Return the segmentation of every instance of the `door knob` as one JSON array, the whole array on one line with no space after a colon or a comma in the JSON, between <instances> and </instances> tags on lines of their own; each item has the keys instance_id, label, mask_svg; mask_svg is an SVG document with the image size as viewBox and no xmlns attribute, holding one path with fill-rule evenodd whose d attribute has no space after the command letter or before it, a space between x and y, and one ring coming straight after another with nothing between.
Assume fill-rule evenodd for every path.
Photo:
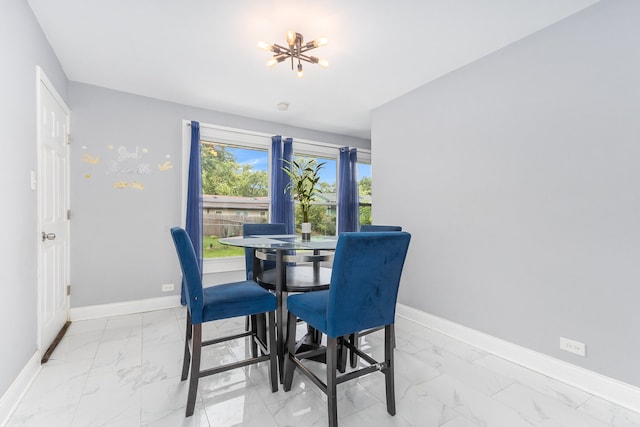
<instances>
[{"instance_id":1,"label":"door knob","mask_svg":"<svg viewBox=\"0 0 640 427\"><path fill-rule=\"evenodd\" d=\"M55 233L48 233L42 232L42 239L43 243L45 240L54 240L56 237Z\"/></svg>"}]
</instances>

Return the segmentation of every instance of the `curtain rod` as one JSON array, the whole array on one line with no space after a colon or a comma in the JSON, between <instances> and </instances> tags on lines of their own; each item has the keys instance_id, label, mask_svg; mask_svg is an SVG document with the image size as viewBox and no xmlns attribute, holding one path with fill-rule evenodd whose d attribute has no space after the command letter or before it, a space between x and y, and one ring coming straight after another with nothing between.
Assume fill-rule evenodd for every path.
<instances>
[{"instance_id":1,"label":"curtain rod","mask_svg":"<svg viewBox=\"0 0 640 427\"><path fill-rule=\"evenodd\" d=\"M256 136L265 137L270 139L274 135L270 134L261 132L251 131L235 128L226 127L222 126L203 123L200 123L200 127L244 134L248 134ZM294 142L298 142L310 145L326 148L340 148L346 146L343 144L334 144L309 140L300 138L293 138ZM191 121L186 121L186 125L191 128Z\"/></svg>"},{"instance_id":2,"label":"curtain rod","mask_svg":"<svg viewBox=\"0 0 640 427\"><path fill-rule=\"evenodd\" d=\"M200 123L200 128L205 128L218 130L237 133L246 134L271 138L272 135L270 134L260 132L244 130L242 129L228 127L204 123ZM186 125L191 128L191 122L186 120Z\"/></svg>"}]
</instances>

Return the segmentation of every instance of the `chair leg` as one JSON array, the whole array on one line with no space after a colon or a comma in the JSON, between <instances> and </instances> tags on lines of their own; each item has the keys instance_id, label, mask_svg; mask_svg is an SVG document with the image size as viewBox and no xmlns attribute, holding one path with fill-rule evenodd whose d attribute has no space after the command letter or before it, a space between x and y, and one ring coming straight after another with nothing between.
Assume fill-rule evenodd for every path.
<instances>
[{"instance_id":1,"label":"chair leg","mask_svg":"<svg viewBox=\"0 0 640 427\"><path fill-rule=\"evenodd\" d=\"M388 364L387 368L383 370L385 377L387 411L391 416L396 414L394 378L394 356L393 354L395 342L394 324L385 326L385 360Z\"/></svg>"},{"instance_id":2,"label":"chair leg","mask_svg":"<svg viewBox=\"0 0 640 427\"><path fill-rule=\"evenodd\" d=\"M274 312L268 312L268 329L269 327L268 335L269 339L270 373L270 378L271 382L272 392L276 392L278 389L278 385L279 381L278 376L278 362L277 355L276 338L275 321L275 317Z\"/></svg>"},{"instance_id":3,"label":"chair leg","mask_svg":"<svg viewBox=\"0 0 640 427\"><path fill-rule=\"evenodd\" d=\"M254 358L258 356L258 349L257 344L254 338L255 336L256 338L258 330L257 319L257 315L251 315L250 318L250 329L252 334L250 342L251 344L251 354Z\"/></svg>"},{"instance_id":4,"label":"chair leg","mask_svg":"<svg viewBox=\"0 0 640 427\"><path fill-rule=\"evenodd\" d=\"M346 368L348 356L349 351L345 344L345 342L349 339L346 335L342 337L338 338L338 354L337 359L338 369L340 373L346 373Z\"/></svg>"},{"instance_id":5,"label":"chair leg","mask_svg":"<svg viewBox=\"0 0 640 427\"><path fill-rule=\"evenodd\" d=\"M396 342L395 327L393 327L392 330L392 338L391 336L392 344L392 348L395 349L396 347Z\"/></svg>"},{"instance_id":6,"label":"chair leg","mask_svg":"<svg viewBox=\"0 0 640 427\"><path fill-rule=\"evenodd\" d=\"M191 326L192 326L191 320L191 316L189 311L187 308L187 325L186 338L189 340L191 340L192 336L192 330Z\"/></svg>"},{"instance_id":7,"label":"chair leg","mask_svg":"<svg viewBox=\"0 0 640 427\"><path fill-rule=\"evenodd\" d=\"M269 338L267 332L267 315L264 313L255 315L256 323L256 330L257 336L263 343L267 343ZM267 353L261 352L261 356Z\"/></svg>"},{"instance_id":8,"label":"chair leg","mask_svg":"<svg viewBox=\"0 0 640 427\"><path fill-rule=\"evenodd\" d=\"M307 331L308 335L310 338L310 343L314 345L320 345L320 344L322 340L322 333L309 325L307 325Z\"/></svg>"},{"instance_id":9,"label":"chair leg","mask_svg":"<svg viewBox=\"0 0 640 427\"><path fill-rule=\"evenodd\" d=\"M356 368L357 366L358 361L358 357L356 353L352 351L350 351L350 365L352 368ZM359 342L359 335L358 333L354 333L349 336L349 340L354 347L358 348Z\"/></svg>"},{"instance_id":10,"label":"chair leg","mask_svg":"<svg viewBox=\"0 0 640 427\"><path fill-rule=\"evenodd\" d=\"M190 377L188 394L186 412L186 417L192 416L194 412L198 383L200 375L200 365L202 341L202 324L193 325L192 349L192 356Z\"/></svg>"},{"instance_id":11,"label":"chair leg","mask_svg":"<svg viewBox=\"0 0 640 427\"><path fill-rule=\"evenodd\" d=\"M293 313L289 313L288 319L288 323L289 327L287 336L288 352L285 359L285 369L283 385L284 391L287 392L291 390L293 376L295 365L290 359L295 356L295 349L296 343L295 341L296 329L295 325L297 320L295 315Z\"/></svg>"},{"instance_id":12,"label":"chair leg","mask_svg":"<svg viewBox=\"0 0 640 427\"><path fill-rule=\"evenodd\" d=\"M189 312L187 311L186 327L184 352L183 361L183 367L181 377L181 381L187 380L191 356L189 348L189 342L192 337L192 330L191 317Z\"/></svg>"},{"instance_id":13,"label":"chair leg","mask_svg":"<svg viewBox=\"0 0 640 427\"><path fill-rule=\"evenodd\" d=\"M329 427L338 427L337 412L337 384L336 379L337 359L337 342L338 338L327 337L326 363L327 365L327 391L328 413Z\"/></svg>"}]
</instances>

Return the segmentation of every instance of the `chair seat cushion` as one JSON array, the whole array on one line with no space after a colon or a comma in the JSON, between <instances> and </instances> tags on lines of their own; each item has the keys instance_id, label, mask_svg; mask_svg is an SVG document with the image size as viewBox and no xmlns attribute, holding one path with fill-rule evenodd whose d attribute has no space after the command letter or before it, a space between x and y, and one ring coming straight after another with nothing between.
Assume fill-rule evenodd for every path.
<instances>
[{"instance_id":1,"label":"chair seat cushion","mask_svg":"<svg viewBox=\"0 0 640 427\"><path fill-rule=\"evenodd\" d=\"M293 313L299 318L303 320L316 329L327 335L327 307L329 296L329 290L318 291L291 295L287 298L287 307L288 311Z\"/></svg>"},{"instance_id":2,"label":"chair seat cushion","mask_svg":"<svg viewBox=\"0 0 640 427\"><path fill-rule=\"evenodd\" d=\"M208 287L203 289L204 300L202 322L256 314L272 311L276 309L276 297L268 291L262 288L253 281L242 281L229 283Z\"/></svg>"}]
</instances>

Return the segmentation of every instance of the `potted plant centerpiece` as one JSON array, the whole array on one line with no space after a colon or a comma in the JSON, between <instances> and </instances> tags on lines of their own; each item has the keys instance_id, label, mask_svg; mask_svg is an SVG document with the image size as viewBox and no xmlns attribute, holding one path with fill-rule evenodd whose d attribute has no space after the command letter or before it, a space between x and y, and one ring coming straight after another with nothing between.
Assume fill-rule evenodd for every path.
<instances>
[{"instance_id":1,"label":"potted plant centerpiece","mask_svg":"<svg viewBox=\"0 0 640 427\"><path fill-rule=\"evenodd\" d=\"M302 233L302 239L308 241L311 236L311 224L309 221L309 211L311 207L311 203L315 200L315 195L321 193L318 184L320 179L319 172L326 162L318 163L316 159L312 159L300 157L290 161L283 159L285 165L282 169L291 178L291 182L285 188L285 192L289 192L295 200L299 202L303 220L301 225Z\"/></svg>"}]
</instances>

